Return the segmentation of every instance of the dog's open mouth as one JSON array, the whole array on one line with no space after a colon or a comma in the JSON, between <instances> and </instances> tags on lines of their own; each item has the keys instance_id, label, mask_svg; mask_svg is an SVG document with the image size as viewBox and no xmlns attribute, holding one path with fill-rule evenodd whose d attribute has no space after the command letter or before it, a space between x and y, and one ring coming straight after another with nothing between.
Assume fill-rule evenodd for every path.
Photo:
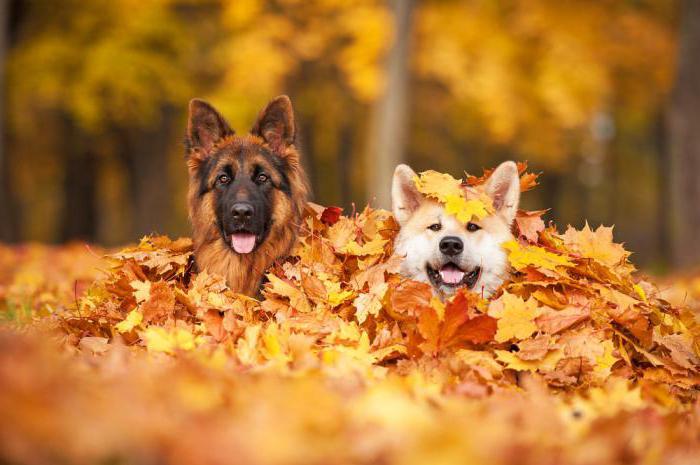
<instances>
[{"instance_id":1,"label":"dog's open mouth","mask_svg":"<svg viewBox=\"0 0 700 465\"><path fill-rule=\"evenodd\" d=\"M453 263L447 263L437 270L428 265L427 266L427 273L432 285L437 289L441 286L454 287L468 286L469 290L473 288L479 278L481 272L481 268L477 266L471 272L466 272Z\"/></svg>"},{"instance_id":2,"label":"dog's open mouth","mask_svg":"<svg viewBox=\"0 0 700 465\"><path fill-rule=\"evenodd\" d=\"M234 233L230 235L230 243L235 252L242 254L246 254L252 252L255 247L257 238L255 234L243 231L239 231Z\"/></svg>"}]
</instances>

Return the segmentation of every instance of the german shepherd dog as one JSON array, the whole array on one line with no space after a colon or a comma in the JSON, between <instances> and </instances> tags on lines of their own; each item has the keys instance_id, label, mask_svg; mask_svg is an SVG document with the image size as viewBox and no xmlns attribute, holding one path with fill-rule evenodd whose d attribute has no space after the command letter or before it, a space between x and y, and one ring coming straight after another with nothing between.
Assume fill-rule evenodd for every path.
<instances>
[{"instance_id":1,"label":"german shepherd dog","mask_svg":"<svg viewBox=\"0 0 700 465\"><path fill-rule=\"evenodd\" d=\"M392 188L392 202L394 214L401 228L395 243L395 254L403 258L400 271L406 277L431 284L434 290L442 297L451 296L459 287L466 287L486 297L491 296L509 275L507 255L501 244L514 239L511 230L518 208L520 193L518 169L514 162L508 161L498 166L484 185L479 187L492 199L494 212L478 221L472 221L464 225L453 216L447 213L443 204L425 197L417 189L414 183L416 174L408 165L399 165L395 171Z\"/></svg>"},{"instance_id":2,"label":"german shepherd dog","mask_svg":"<svg viewBox=\"0 0 700 465\"><path fill-rule=\"evenodd\" d=\"M308 193L307 181L295 145L295 125L291 101L286 95L273 100L263 109L249 134L237 136L221 115L209 104L197 98L189 103L189 116L186 139L186 159L189 176L188 203L189 216L193 229L194 256L198 269L224 276L233 291L252 296L258 294L264 272L278 259L287 256L295 241Z\"/></svg>"}]
</instances>

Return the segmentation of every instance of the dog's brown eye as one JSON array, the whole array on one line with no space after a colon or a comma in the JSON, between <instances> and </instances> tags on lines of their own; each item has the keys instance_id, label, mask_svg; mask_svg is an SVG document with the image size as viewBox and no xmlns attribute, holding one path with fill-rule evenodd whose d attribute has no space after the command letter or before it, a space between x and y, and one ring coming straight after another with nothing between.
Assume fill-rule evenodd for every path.
<instances>
[{"instance_id":1,"label":"dog's brown eye","mask_svg":"<svg viewBox=\"0 0 700 465\"><path fill-rule=\"evenodd\" d=\"M474 232L480 230L481 228L480 226L474 223L470 222L467 225L467 230L471 232Z\"/></svg>"},{"instance_id":2,"label":"dog's brown eye","mask_svg":"<svg viewBox=\"0 0 700 465\"><path fill-rule=\"evenodd\" d=\"M429 229L436 232L440 230L441 228L441 224L437 223L431 225L427 228Z\"/></svg>"},{"instance_id":3,"label":"dog's brown eye","mask_svg":"<svg viewBox=\"0 0 700 465\"><path fill-rule=\"evenodd\" d=\"M229 176L225 174L221 174L217 179L219 183L224 184L228 184L230 181L231 180Z\"/></svg>"},{"instance_id":4,"label":"dog's brown eye","mask_svg":"<svg viewBox=\"0 0 700 465\"><path fill-rule=\"evenodd\" d=\"M267 182L269 179L268 175L264 174L265 173L260 173L256 178L256 182L261 184Z\"/></svg>"}]
</instances>

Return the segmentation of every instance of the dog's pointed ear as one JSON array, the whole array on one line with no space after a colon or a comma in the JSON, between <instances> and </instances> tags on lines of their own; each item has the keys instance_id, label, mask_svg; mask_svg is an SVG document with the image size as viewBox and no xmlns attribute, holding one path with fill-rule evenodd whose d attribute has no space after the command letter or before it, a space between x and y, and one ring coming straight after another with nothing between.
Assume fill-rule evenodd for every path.
<instances>
[{"instance_id":1,"label":"dog's pointed ear","mask_svg":"<svg viewBox=\"0 0 700 465\"><path fill-rule=\"evenodd\" d=\"M520 182L517 165L512 161L508 161L500 164L494 171L486 183L486 192L492 200L496 212L503 215L509 224L512 223L517 212L520 196Z\"/></svg>"},{"instance_id":2,"label":"dog's pointed ear","mask_svg":"<svg viewBox=\"0 0 700 465\"><path fill-rule=\"evenodd\" d=\"M285 148L294 144L296 132L293 109L291 101L287 95L281 95L272 100L260 113L251 133L260 137L267 142L270 147L275 151L284 154Z\"/></svg>"},{"instance_id":3,"label":"dog's pointed ear","mask_svg":"<svg viewBox=\"0 0 700 465\"><path fill-rule=\"evenodd\" d=\"M423 199L422 194L417 190L414 180L416 173L407 165L401 164L396 167L392 181L392 208L394 215L401 227L408 221L410 217L419 207Z\"/></svg>"},{"instance_id":4,"label":"dog's pointed ear","mask_svg":"<svg viewBox=\"0 0 700 465\"><path fill-rule=\"evenodd\" d=\"M204 152L208 151L220 140L226 137L234 134L234 132L225 120L211 105L204 101L199 99L192 99L189 104L189 112L186 141L188 152L198 149Z\"/></svg>"}]
</instances>

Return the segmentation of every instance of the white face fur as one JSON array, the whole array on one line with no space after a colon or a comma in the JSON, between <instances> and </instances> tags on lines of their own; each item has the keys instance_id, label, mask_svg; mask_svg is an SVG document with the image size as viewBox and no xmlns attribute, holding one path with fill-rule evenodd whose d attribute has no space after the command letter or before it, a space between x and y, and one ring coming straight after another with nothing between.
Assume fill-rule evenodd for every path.
<instances>
[{"instance_id":1,"label":"white face fur","mask_svg":"<svg viewBox=\"0 0 700 465\"><path fill-rule=\"evenodd\" d=\"M513 239L511 228L519 202L519 179L516 164L510 161L500 165L486 183L485 191L492 199L496 212L480 220L464 225L446 211L440 203L426 199L416 189L413 181L415 174L407 165L399 165L394 175L392 190L393 211L401 227L395 243L395 254L402 257L401 273L406 277L431 284L440 295L449 296L459 288L465 286L486 297L494 293L508 276L508 258L501 244Z\"/></svg>"}]
</instances>

